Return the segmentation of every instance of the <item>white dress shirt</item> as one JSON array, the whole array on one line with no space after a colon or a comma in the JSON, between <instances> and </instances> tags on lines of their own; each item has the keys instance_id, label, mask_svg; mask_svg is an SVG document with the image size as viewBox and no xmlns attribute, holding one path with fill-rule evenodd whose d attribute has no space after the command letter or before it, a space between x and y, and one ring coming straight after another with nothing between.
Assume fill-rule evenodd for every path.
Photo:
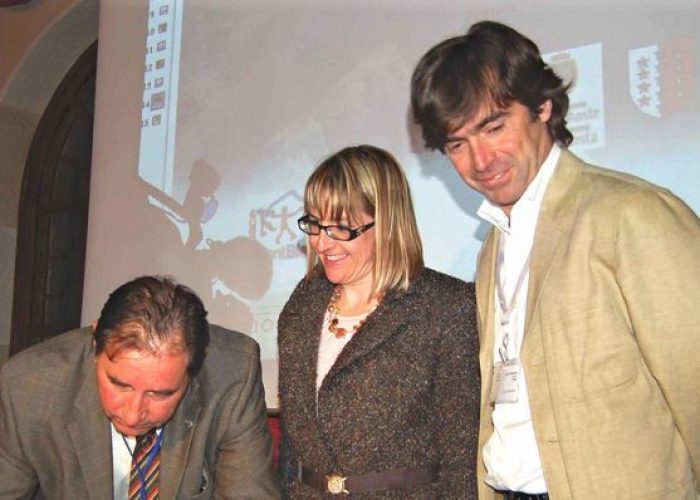
<instances>
[{"instance_id":1,"label":"white dress shirt","mask_svg":"<svg viewBox=\"0 0 700 500\"><path fill-rule=\"evenodd\" d=\"M128 494L132 456L124 441L126 439L132 451L136 445L136 439L133 437L125 437L115 429L113 425L110 423L112 443L113 483L114 500L126 500Z\"/></svg>"},{"instance_id":2,"label":"white dress shirt","mask_svg":"<svg viewBox=\"0 0 700 500\"><path fill-rule=\"evenodd\" d=\"M510 360L519 359L525 328L530 259L537 222L543 197L559 158L561 149L555 144L537 174L516 204L512 207L509 218L501 208L485 199L480 207L477 215L496 226L501 233L497 271L498 283L495 292L494 366L502 360L502 354ZM525 369L520 370L516 403L496 403L493 413L494 431L484 446L483 457L487 473L485 481L495 489L516 491L535 494L547 492L529 405ZM501 319L507 316L507 326L501 327ZM503 301L507 306L508 311L503 310ZM500 301L498 287L502 291Z\"/></svg>"}]
</instances>

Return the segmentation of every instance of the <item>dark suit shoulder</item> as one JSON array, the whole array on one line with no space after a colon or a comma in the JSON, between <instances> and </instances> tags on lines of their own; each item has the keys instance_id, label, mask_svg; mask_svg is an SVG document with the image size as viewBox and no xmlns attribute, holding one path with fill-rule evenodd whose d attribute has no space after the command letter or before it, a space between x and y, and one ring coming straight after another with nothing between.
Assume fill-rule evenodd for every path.
<instances>
[{"instance_id":1,"label":"dark suit shoulder","mask_svg":"<svg viewBox=\"0 0 700 500\"><path fill-rule=\"evenodd\" d=\"M216 325L210 325L210 342L205 360L201 370L197 377L204 388L210 393L214 393L227 390L230 386L243 382L251 374L251 364L260 364L259 345L254 339L240 332L226 329Z\"/></svg>"},{"instance_id":2,"label":"dark suit shoulder","mask_svg":"<svg viewBox=\"0 0 700 500\"><path fill-rule=\"evenodd\" d=\"M64 373L73 372L87 356L92 356L92 329L88 327L70 331L42 342L12 356L2 367L2 380L12 379L17 380L27 377L31 377L33 382L44 379L51 383L55 383Z\"/></svg>"},{"instance_id":3,"label":"dark suit shoulder","mask_svg":"<svg viewBox=\"0 0 700 500\"><path fill-rule=\"evenodd\" d=\"M94 380L94 360L92 344L92 328L84 328L63 334L21 352L14 356L4 364L0 373L1 393L9 395L13 411L32 432L53 432L49 429L62 426L67 422L72 420L75 409L72 403L80 394L86 380Z\"/></svg>"},{"instance_id":4,"label":"dark suit shoulder","mask_svg":"<svg viewBox=\"0 0 700 500\"><path fill-rule=\"evenodd\" d=\"M422 272L414 283L427 288L433 288L439 291L449 292L451 291L456 292L473 293L474 287L474 283L464 281L454 276L450 275L428 268L424 268Z\"/></svg>"},{"instance_id":5,"label":"dark suit shoulder","mask_svg":"<svg viewBox=\"0 0 700 500\"><path fill-rule=\"evenodd\" d=\"M305 276L298 283L290 296L290 301L311 295L314 295L319 293L330 292L334 285L326 278L324 272L318 271L312 275L310 279Z\"/></svg>"},{"instance_id":6,"label":"dark suit shoulder","mask_svg":"<svg viewBox=\"0 0 700 500\"><path fill-rule=\"evenodd\" d=\"M280 312L279 319L279 325L285 325L293 317L301 315L306 317L316 311L318 307L325 307L325 304L330 296L333 286L326 278L322 272L317 272L309 279L306 277L302 278L298 283ZM323 302L322 306L318 305Z\"/></svg>"},{"instance_id":7,"label":"dark suit shoulder","mask_svg":"<svg viewBox=\"0 0 700 500\"><path fill-rule=\"evenodd\" d=\"M224 328L210 323L210 351L216 351L221 349L228 350L237 350L247 353L256 352L258 349L258 343L251 337L240 332Z\"/></svg>"},{"instance_id":8,"label":"dark suit shoulder","mask_svg":"<svg viewBox=\"0 0 700 500\"><path fill-rule=\"evenodd\" d=\"M475 291L473 282L467 282L455 277L426 267L411 284L405 295L405 300L415 305L421 304L430 309L432 313L442 310L447 312L457 310L472 309L475 305Z\"/></svg>"}]
</instances>

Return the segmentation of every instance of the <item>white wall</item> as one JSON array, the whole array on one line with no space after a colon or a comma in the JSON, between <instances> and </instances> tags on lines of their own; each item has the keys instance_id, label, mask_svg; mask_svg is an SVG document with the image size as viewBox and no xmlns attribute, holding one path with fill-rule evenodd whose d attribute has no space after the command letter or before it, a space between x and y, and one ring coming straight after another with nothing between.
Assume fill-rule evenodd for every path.
<instances>
[{"instance_id":1,"label":"white wall","mask_svg":"<svg viewBox=\"0 0 700 500\"><path fill-rule=\"evenodd\" d=\"M97 22L98 0L51 0L20 6L0 9L0 120L0 239L0 304L0 362L6 358L10 340L16 241L17 243L18 212L21 184L28 152L36 127L45 108L61 80L76 60L97 37Z\"/></svg>"}]
</instances>

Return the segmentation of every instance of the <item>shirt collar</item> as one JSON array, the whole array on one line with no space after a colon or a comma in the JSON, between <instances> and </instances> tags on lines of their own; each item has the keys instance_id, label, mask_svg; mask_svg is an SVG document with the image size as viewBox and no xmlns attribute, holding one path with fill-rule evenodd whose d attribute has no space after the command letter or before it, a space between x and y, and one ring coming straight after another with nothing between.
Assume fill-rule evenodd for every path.
<instances>
[{"instance_id":1,"label":"shirt collar","mask_svg":"<svg viewBox=\"0 0 700 500\"><path fill-rule=\"evenodd\" d=\"M554 172L560 156L561 148L555 143L552 147L549 153L535 177L530 183L521 197L511 209L511 218L514 214L533 210L538 211L548 184ZM510 234L511 228L511 219L500 206L493 203L489 199L484 199L476 213L479 217L495 226L503 233Z\"/></svg>"}]
</instances>

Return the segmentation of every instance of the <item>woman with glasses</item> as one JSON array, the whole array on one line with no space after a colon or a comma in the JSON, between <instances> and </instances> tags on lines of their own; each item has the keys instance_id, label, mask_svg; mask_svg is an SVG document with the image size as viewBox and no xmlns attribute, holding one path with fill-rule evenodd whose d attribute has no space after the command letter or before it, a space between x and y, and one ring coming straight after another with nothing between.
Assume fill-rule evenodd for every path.
<instances>
[{"instance_id":1,"label":"woman with glasses","mask_svg":"<svg viewBox=\"0 0 700 500\"><path fill-rule=\"evenodd\" d=\"M397 161L388 153L371 145L343 149L320 163L307 182L304 202L305 214L298 220L299 228L308 235L308 268L306 277L297 286L279 317L279 392L282 421L282 438L279 468L283 498L308 499L343 493L362 498L476 498L475 474L479 400L478 354L473 285L424 267L421 244L407 181Z\"/></svg>"}]
</instances>

